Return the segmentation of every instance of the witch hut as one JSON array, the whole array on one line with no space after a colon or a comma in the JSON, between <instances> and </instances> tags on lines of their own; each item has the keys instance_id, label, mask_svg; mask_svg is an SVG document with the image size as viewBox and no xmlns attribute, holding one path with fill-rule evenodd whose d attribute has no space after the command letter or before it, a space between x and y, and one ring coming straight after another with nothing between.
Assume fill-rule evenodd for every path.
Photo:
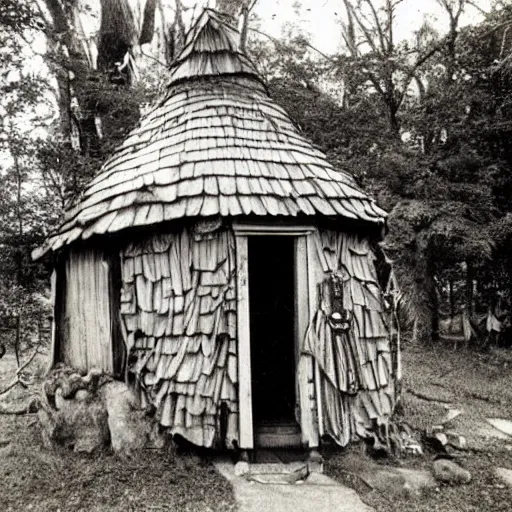
<instances>
[{"instance_id":1,"label":"witch hut","mask_svg":"<svg viewBox=\"0 0 512 512\"><path fill-rule=\"evenodd\" d=\"M198 445L232 447L248 450L261 446L302 446L314 450L326 435L342 446L366 436L387 423L393 411L400 368L387 323L388 314L376 267L377 245L385 224L385 213L356 184L350 174L333 168L322 154L296 128L285 111L272 101L253 63L239 48L239 33L222 14L206 8L188 33L183 51L172 67L167 96L151 110L89 183L79 203L67 212L63 223L34 256L53 253L55 264L55 300L54 359L84 372L94 367L123 379L130 376L143 404L152 404L160 425Z\"/></svg>"}]
</instances>

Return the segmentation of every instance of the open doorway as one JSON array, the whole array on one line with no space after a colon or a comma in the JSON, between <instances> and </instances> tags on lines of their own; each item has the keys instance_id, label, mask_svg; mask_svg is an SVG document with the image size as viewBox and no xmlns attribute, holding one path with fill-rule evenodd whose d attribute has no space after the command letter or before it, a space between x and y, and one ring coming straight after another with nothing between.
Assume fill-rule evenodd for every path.
<instances>
[{"instance_id":1,"label":"open doorway","mask_svg":"<svg viewBox=\"0 0 512 512\"><path fill-rule=\"evenodd\" d=\"M253 416L255 430L266 425L278 425L295 424L295 386L296 354L294 329L295 321L295 280L294 257L294 236L248 236L249 298Z\"/></svg>"}]
</instances>

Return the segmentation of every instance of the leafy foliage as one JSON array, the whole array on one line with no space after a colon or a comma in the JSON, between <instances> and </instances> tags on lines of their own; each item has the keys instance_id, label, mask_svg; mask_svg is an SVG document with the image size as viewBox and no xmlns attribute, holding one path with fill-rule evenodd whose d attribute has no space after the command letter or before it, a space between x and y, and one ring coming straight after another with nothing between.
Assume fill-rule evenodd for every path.
<instances>
[{"instance_id":1,"label":"leafy foliage","mask_svg":"<svg viewBox=\"0 0 512 512\"><path fill-rule=\"evenodd\" d=\"M509 2L498 2L481 23L461 29L459 20L472 3L466 0L438 0L450 28L443 35L426 22L417 27L415 40L398 41L394 32L394 18L398 0L342 0L343 20L340 26L345 46L335 56L324 55L313 47L308 36L289 23L280 38L267 37L262 23L252 16L249 49L265 75L270 92L337 167L344 168L390 212L385 248L392 257L410 304L410 315L427 338L436 337L440 292L450 281L479 282L482 289L512 288L512 226L511 121L512 53L512 7ZM28 257L31 248L49 231L64 207L78 198L85 184L138 120L142 109L155 98L165 77L159 59L172 59L183 41L185 7L177 1L174 20L167 20L158 2L147 1L140 13L131 10L128 1L100 2L101 12L83 12L88 3L49 0L20 4L5 0L0 7L0 41L8 51L0 51L0 108L2 115L0 142L7 164L1 169L7 186L0 193L0 251L7 262L1 282L29 290L29 283L44 283L46 269L33 266ZM28 43L44 40L47 47L39 75L26 65ZM225 12L235 15L242 13L244 32L254 1L230 0L218 3ZM96 41L86 35L79 21L84 14L100 20ZM158 31L163 45L146 61L138 45L155 43L152 32ZM39 137L31 128L44 125Z\"/></svg>"},{"instance_id":2,"label":"leafy foliage","mask_svg":"<svg viewBox=\"0 0 512 512\"><path fill-rule=\"evenodd\" d=\"M336 165L353 173L362 186L375 195L379 203L390 212L385 248L393 259L409 304L410 315L426 338L436 337L440 292L448 280L477 280L483 283L494 279L494 268L508 266L501 256L505 244L512 240L507 231L510 224L499 220L510 211L510 166L508 105L510 94L507 71L508 42L506 36L511 7L494 10L478 25L459 30L460 15L471 5L467 1L441 1L451 28L443 37L426 24L418 28L416 42L396 42L393 36L393 14L396 3L392 1L365 0L358 2L346 0L345 23L341 26L346 48L337 56L327 57L319 65L305 36L289 33L284 40L258 43L255 54L265 63L271 92L313 141L322 148ZM500 239L496 238L496 225L500 227Z\"/></svg>"}]
</instances>

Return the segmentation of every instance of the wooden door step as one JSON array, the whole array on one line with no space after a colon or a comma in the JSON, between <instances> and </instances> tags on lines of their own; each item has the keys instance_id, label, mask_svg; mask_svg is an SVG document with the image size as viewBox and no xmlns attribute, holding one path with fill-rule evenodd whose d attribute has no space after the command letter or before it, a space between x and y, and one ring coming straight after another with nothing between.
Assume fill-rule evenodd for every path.
<instances>
[{"instance_id":1,"label":"wooden door step","mask_svg":"<svg viewBox=\"0 0 512 512\"><path fill-rule=\"evenodd\" d=\"M257 447L264 448L286 448L301 447L302 443L302 438L300 428L296 423L288 422L278 422L272 423L268 422L255 426L255 443Z\"/></svg>"},{"instance_id":2,"label":"wooden door step","mask_svg":"<svg viewBox=\"0 0 512 512\"><path fill-rule=\"evenodd\" d=\"M258 449L254 450L251 456L251 462L256 464L269 463L280 463L285 464L295 462L306 462L309 457L309 451L302 449L290 448L278 449Z\"/></svg>"}]
</instances>

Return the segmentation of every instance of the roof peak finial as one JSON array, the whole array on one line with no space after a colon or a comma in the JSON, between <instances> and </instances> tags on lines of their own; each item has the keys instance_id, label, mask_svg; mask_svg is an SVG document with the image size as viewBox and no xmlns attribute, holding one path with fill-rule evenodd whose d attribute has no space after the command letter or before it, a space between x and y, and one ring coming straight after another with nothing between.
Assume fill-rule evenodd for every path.
<instances>
[{"instance_id":1,"label":"roof peak finial","mask_svg":"<svg viewBox=\"0 0 512 512\"><path fill-rule=\"evenodd\" d=\"M171 84L185 80L208 76L211 77L225 75L249 75L261 81L255 65L241 48L240 33L237 27L233 25L234 18L229 14L210 8L206 8L193 25L187 34L184 48L171 68Z\"/></svg>"}]
</instances>

